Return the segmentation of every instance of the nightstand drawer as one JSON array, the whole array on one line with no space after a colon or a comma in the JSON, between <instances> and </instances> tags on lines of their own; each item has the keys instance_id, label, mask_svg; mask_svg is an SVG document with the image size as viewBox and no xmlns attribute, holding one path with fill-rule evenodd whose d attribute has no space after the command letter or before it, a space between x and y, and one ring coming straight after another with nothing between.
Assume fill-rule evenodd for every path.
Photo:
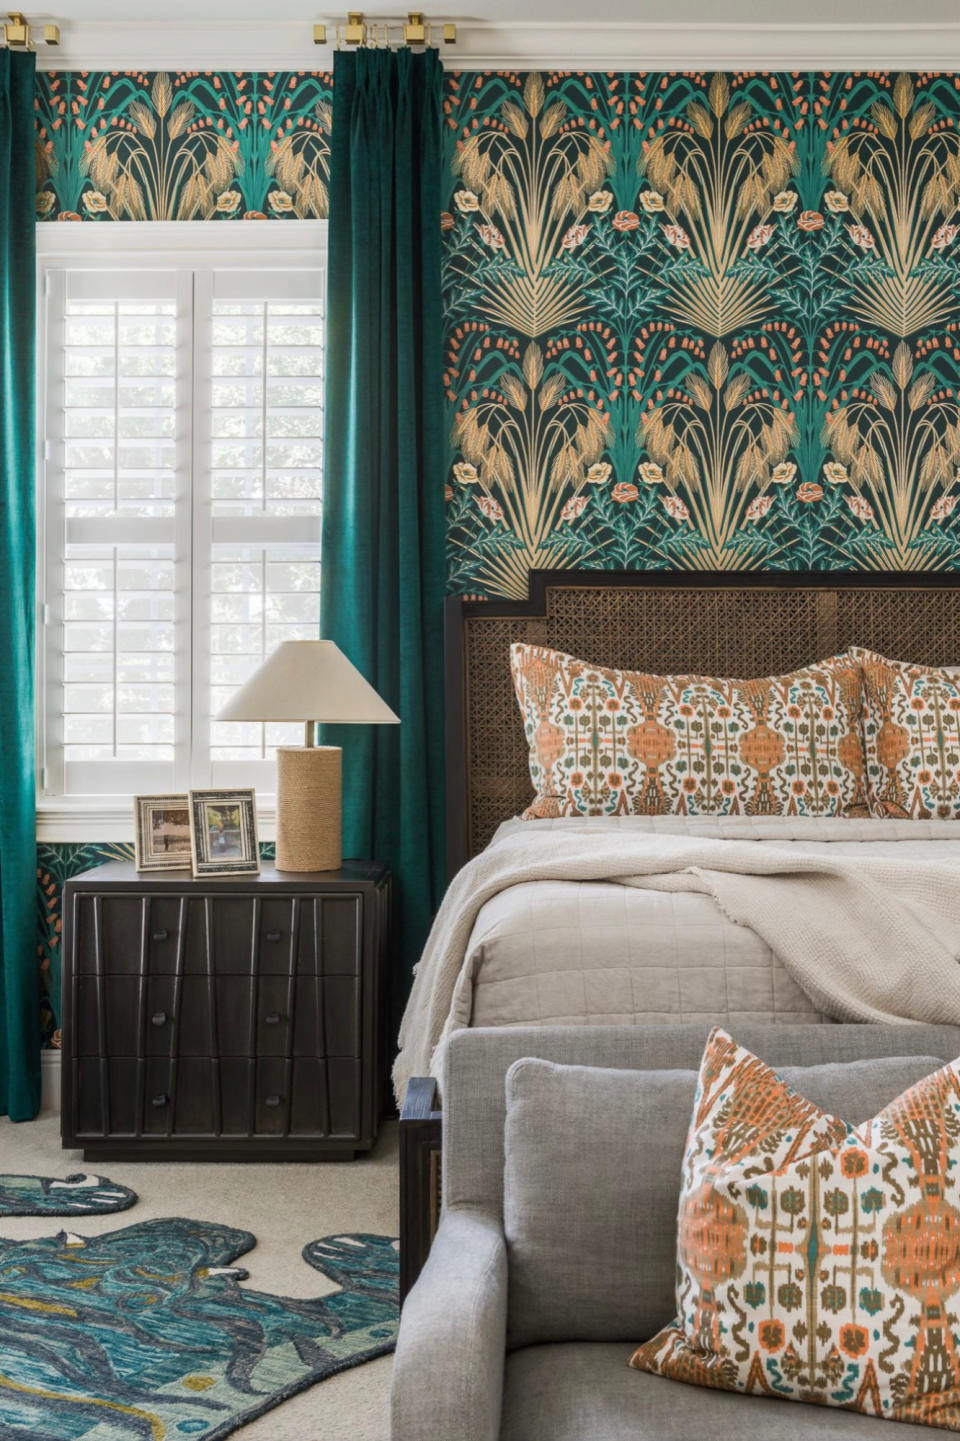
<instances>
[{"instance_id":1,"label":"nightstand drawer","mask_svg":"<svg viewBox=\"0 0 960 1441\"><path fill-rule=\"evenodd\" d=\"M257 1003L256 1054L265 1057L292 1055L296 1057L358 1057L361 1050L361 986L359 978L342 976L297 976L293 989L293 1008L291 1017L289 984L286 979L266 976L260 978Z\"/></svg>"},{"instance_id":2,"label":"nightstand drawer","mask_svg":"<svg viewBox=\"0 0 960 1441\"><path fill-rule=\"evenodd\" d=\"M287 1066L284 1062L264 1060L257 1063L255 1127L258 1135L294 1134L302 1137L315 1136L347 1138L355 1134L360 1121L359 1106L360 1061L343 1058L325 1061L300 1059Z\"/></svg>"},{"instance_id":3,"label":"nightstand drawer","mask_svg":"<svg viewBox=\"0 0 960 1441\"><path fill-rule=\"evenodd\" d=\"M113 1058L164 1055L170 1054L172 1041L172 1020L176 1007L176 979L172 976L143 977L115 974L105 977L81 976L77 984L77 1006L74 1021L74 1054L83 1057L102 1055Z\"/></svg>"},{"instance_id":4,"label":"nightstand drawer","mask_svg":"<svg viewBox=\"0 0 960 1441\"><path fill-rule=\"evenodd\" d=\"M320 1139L349 1139L357 1137L360 1125L360 1061L347 1059L315 1060L194 1059L177 1061L153 1059L142 1064L130 1059L103 1061L91 1058L75 1061L73 1081L76 1099L77 1135L79 1140L191 1138L216 1142L220 1137L243 1138L295 1136Z\"/></svg>"},{"instance_id":5,"label":"nightstand drawer","mask_svg":"<svg viewBox=\"0 0 960 1441\"><path fill-rule=\"evenodd\" d=\"M358 1057L361 1051L361 985L358 977L218 975L214 977L153 975L143 978L111 973L102 977L81 976L78 980L73 1052L82 1057L103 1055L109 1058L243 1056L323 1058L331 1056Z\"/></svg>"},{"instance_id":6,"label":"nightstand drawer","mask_svg":"<svg viewBox=\"0 0 960 1441\"><path fill-rule=\"evenodd\" d=\"M362 951L363 895L342 895L313 898L290 895L265 897L200 895L179 899L157 896L83 894L77 900L78 923L77 970L80 975L115 974L139 976L143 971L159 974L303 974L358 975Z\"/></svg>"},{"instance_id":7,"label":"nightstand drawer","mask_svg":"<svg viewBox=\"0 0 960 1441\"><path fill-rule=\"evenodd\" d=\"M79 977L73 1047L78 1056L103 1055L113 1058L230 1055L251 1055L255 1047L255 1019L250 1013L255 982L250 977L153 975L143 978L110 973L102 977Z\"/></svg>"},{"instance_id":8,"label":"nightstand drawer","mask_svg":"<svg viewBox=\"0 0 960 1441\"><path fill-rule=\"evenodd\" d=\"M139 896L131 894L109 896L85 895L78 897L78 916L76 966L78 973L92 975L107 972L137 976L145 969L157 972L174 972L177 968L177 942L186 919L187 904L177 898L162 896Z\"/></svg>"}]
</instances>

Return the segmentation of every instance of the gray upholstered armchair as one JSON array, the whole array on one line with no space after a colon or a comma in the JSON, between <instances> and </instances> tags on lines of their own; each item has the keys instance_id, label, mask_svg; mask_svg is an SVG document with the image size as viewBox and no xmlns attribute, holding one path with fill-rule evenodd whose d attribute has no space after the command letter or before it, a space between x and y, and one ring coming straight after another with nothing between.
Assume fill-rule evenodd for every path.
<instances>
[{"instance_id":1,"label":"gray upholstered armchair","mask_svg":"<svg viewBox=\"0 0 960 1441\"><path fill-rule=\"evenodd\" d=\"M680 1166L706 1026L467 1030L454 1034L447 1051L444 1079L443 1216L427 1262L404 1307L397 1347L392 1397L392 1441L744 1441L857 1440L916 1439L916 1428L825 1408L696 1388L627 1368L631 1350L672 1318L676 1213ZM797 1068L788 1078L811 1099L856 1123L867 1118L938 1063L960 1053L960 1028L813 1025L738 1028L737 1039L779 1068Z\"/></svg>"}]
</instances>

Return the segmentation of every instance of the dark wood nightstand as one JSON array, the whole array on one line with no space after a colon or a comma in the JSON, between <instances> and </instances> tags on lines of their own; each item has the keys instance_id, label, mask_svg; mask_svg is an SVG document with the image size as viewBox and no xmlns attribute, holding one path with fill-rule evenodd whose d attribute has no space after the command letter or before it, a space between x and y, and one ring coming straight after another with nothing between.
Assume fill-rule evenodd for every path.
<instances>
[{"instance_id":1,"label":"dark wood nightstand","mask_svg":"<svg viewBox=\"0 0 960 1441\"><path fill-rule=\"evenodd\" d=\"M390 874L377 863L346 861L338 872L286 873L265 862L260 876L196 880L186 871L137 872L131 862L110 862L67 881L64 891L62 1141L94 1161L120 1155L146 1159L298 1160L351 1159L375 1140L386 1078L384 1040L385 966L390 926Z\"/></svg>"}]
</instances>

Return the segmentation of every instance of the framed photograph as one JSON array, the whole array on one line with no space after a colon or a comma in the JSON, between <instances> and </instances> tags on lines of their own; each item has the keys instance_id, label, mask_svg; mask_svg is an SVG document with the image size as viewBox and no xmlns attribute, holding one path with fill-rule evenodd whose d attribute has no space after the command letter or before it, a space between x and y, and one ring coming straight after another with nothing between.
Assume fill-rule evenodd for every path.
<instances>
[{"instance_id":1,"label":"framed photograph","mask_svg":"<svg viewBox=\"0 0 960 1441\"><path fill-rule=\"evenodd\" d=\"M134 796L135 844L135 862L138 870L150 870L190 868L192 863L189 797L185 794Z\"/></svg>"},{"instance_id":2,"label":"framed photograph","mask_svg":"<svg viewBox=\"0 0 960 1441\"><path fill-rule=\"evenodd\" d=\"M254 789L191 791L189 795L189 825L193 874L197 877L226 876L240 874L257 874L260 869Z\"/></svg>"}]
</instances>

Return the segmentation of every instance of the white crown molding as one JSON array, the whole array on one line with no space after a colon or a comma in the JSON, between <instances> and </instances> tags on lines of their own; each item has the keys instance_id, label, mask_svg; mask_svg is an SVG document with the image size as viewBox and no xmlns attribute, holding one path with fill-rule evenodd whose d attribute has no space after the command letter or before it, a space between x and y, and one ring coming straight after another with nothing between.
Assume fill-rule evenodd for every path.
<instances>
[{"instance_id":1,"label":"white crown molding","mask_svg":"<svg viewBox=\"0 0 960 1441\"><path fill-rule=\"evenodd\" d=\"M952 69L960 65L960 24L914 25L709 24L616 23L532 25L521 22L459 26L455 60L444 56L446 68L527 68L625 71L747 69L759 70Z\"/></svg>"},{"instance_id":2,"label":"white crown molding","mask_svg":"<svg viewBox=\"0 0 960 1441\"><path fill-rule=\"evenodd\" d=\"M789 24L539 23L460 21L457 44L440 50L446 69L688 70L693 69L867 69L954 70L960 67L960 24ZM321 71L333 68L333 47L313 45L310 24L285 22L181 25L159 22L64 23L60 49L41 48L36 56L39 69L61 70L184 69Z\"/></svg>"},{"instance_id":3,"label":"white crown molding","mask_svg":"<svg viewBox=\"0 0 960 1441\"><path fill-rule=\"evenodd\" d=\"M310 23L267 22L177 23L147 20L137 21L61 23L61 43L58 48L38 47L37 64L38 70L271 70L324 71L332 68L332 47L314 45Z\"/></svg>"}]
</instances>

